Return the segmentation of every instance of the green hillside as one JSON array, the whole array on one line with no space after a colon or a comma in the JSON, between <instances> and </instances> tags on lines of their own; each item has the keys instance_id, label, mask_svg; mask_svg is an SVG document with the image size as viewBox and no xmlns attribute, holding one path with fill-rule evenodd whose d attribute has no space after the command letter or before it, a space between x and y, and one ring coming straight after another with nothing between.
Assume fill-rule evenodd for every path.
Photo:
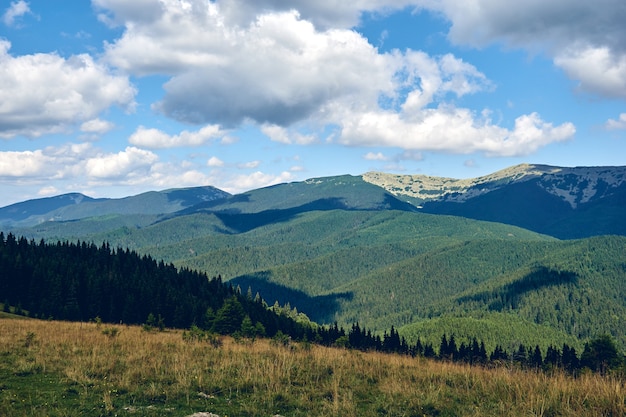
<instances>
[{"instance_id":1,"label":"green hillside","mask_svg":"<svg viewBox=\"0 0 626 417\"><path fill-rule=\"evenodd\" d=\"M111 215L66 222L51 222L20 230L20 235L35 239L106 242L112 247L128 248L174 265L204 272L210 276L220 275L244 293L258 293L269 303L287 304L322 324L336 323L349 329L353 322L379 333L395 325L408 337L415 337L418 329L434 339L447 331L462 335L470 329L497 336L483 340L508 346L512 343L511 334L498 330L503 326L510 328L526 343L559 344L568 339L573 346L605 333L612 335L622 347L626 347L626 337L620 324L626 319L626 238L613 236L563 241L514 226L465 218L419 212L382 189L357 177L342 176L274 186L216 201L202 203L173 214L157 215Z\"/></svg>"},{"instance_id":2,"label":"green hillside","mask_svg":"<svg viewBox=\"0 0 626 417\"><path fill-rule=\"evenodd\" d=\"M467 344L474 338L484 341L488 351L493 351L498 344L508 351L513 352L521 344L528 346L539 345L544 353L550 345L561 347L554 341L561 341L581 352L583 348L582 341L562 331L547 325L538 324L525 320L514 314L492 312L479 315L455 316L445 315L431 319L426 319L401 327L398 332L411 342L419 339L437 346L443 335L454 336L458 345L463 342Z\"/></svg>"}]
</instances>

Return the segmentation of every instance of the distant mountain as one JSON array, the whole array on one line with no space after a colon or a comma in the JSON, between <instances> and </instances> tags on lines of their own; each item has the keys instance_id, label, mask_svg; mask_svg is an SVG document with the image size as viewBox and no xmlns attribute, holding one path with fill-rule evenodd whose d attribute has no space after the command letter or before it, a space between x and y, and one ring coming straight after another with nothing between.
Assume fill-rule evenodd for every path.
<instances>
[{"instance_id":1,"label":"distant mountain","mask_svg":"<svg viewBox=\"0 0 626 417\"><path fill-rule=\"evenodd\" d=\"M78 193L68 194L52 197L25 201L0 208L0 226L27 227L50 221L67 221L114 214L129 215L135 215L139 214L148 215L171 213L204 202L218 200L229 196L231 194L210 186L197 187L148 192L133 196L117 199L94 199Z\"/></svg>"},{"instance_id":2,"label":"distant mountain","mask_svg":"<svg viewBox=\"0 0 626 417\"><path fill-rule=\"evenodd\" d=\"M568 168L539 165L522 164L482 177L461 180L420 175L395 175L371 172L362 176L364 180L380 186L402 199L413 204L425 213L444 214L516 225L527 229L565 239L611 234L626 235L626 217L623 212L626 207L626 167L584 167Z\"/></svg>"},{"instance_id":3,"label":"distant mountain","mask_svg":"<svg viewBox=\"0 0 626 417\"><path fill-rule=\"evenodd\" d=\"M67 206L76 205L84 203L99 201L79 193L70 193L57 196L30 200L13 204L0 208L0 224L12 224L27 221L32 218L39 217L44 218L46 214L53 212Z\"/></svg>"}]
</instances>

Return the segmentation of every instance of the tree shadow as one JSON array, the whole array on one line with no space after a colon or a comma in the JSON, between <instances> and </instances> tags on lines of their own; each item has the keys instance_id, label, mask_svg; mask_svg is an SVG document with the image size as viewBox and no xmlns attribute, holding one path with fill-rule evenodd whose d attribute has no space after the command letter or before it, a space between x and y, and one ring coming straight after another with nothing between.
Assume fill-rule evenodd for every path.
<instances>
[{"instance_id":1,"label":"tree shadow","mask_svg":"<svg viewBox=\"0 0 626 417\"><path fill-rule=\"evenodd\" d=\"M325 198L316 200L300 206L284 209L271 209L253 213L242 213L238 210L216 211L212 213L228 228L238 233L244 233L265 225L289 221L299 214L311 211L327 211L348 208L341 198Z\"/></svg>"},{"instance_id":2,"label":"tree shadow","mask_svg":"<svg viewBox=\"0 0 626 417\"><path fill-rule=\"evenodd\" d=\"M254 297L257 292L269 305L273 305L277 301L279 305L283 306L289 303L292 308L297 308L298 312L304 313L313 321L320 324L331 324L334 320L335 314L341 309L340 300L350 300L354 297L352 292L346 292L315 296L309 295L302 291L295 289L276 283L270 281L271 273L268 271L258 272L258 273L243 275L228 281L234 286L239 286L244 294L250 289Z\"/></svg>"},{"instance_id":3,"label":"tree shadow","mask_svg":"<svg viewBox=\"0 0 626 417\"><path fill-rule=\"evenodd\" d=\"M489 310L498 312L517 308L521 300L527 293L539 290L543 288L568 284L575 284L578 280L578 274L568 271L557 271L544 266L538 266L532 271L520 279L503 286L490 291L485 291L478 293L457 298L457 302L460 304L467 302L477 302L488 305Z\"/></svg>"}]
</instances>

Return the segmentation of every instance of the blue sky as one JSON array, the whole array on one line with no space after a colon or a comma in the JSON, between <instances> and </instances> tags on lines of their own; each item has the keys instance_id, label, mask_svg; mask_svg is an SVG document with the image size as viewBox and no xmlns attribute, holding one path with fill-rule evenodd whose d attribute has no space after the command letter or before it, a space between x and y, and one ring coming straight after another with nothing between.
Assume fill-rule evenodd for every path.
<instances>
[{"instance_id":1,"label":"blue sky","mask_svg":"<svg viewBox=\"0 0 626 417\"><path fill-rule=\"evenodd\" d=\"M370 171L468 178L483 175L523 162L565 166L626 165L626 6L623 0L531 0L517 4L495 0L355 0L350 2L261 0L103 0L81 1L0 1L0 205L76 191L95 197L122 197L150 190L209 185L234 193L278 183L342 174L358 175Z\"/></svg>"}]
</instances>

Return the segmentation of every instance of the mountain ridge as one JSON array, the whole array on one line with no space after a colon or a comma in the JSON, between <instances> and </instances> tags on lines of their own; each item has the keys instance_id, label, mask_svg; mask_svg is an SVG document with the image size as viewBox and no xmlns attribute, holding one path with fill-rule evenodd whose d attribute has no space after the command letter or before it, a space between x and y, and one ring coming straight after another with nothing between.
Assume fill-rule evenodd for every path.
<instances>
[{"instance_id":1,"label":"mountain ridge","mask_svg":"<svg viewBox=\"0 0 626 417\"><path fill-rule=\"evenodd\" d=\"M224 198L231 194L211 186L201 186L185 188L173 188L160 191L150 191L131 196L119 198L92 198L80 193L72 193L51 197L24 201L0 208L0 226L13 226L28 227L48 221L68 221L114 214L162 214L171 213L202 202Z\"/></svg>"},{"instance_id":2,"label":"mountain ridge","mask_svg":"<svg viewBox=\"0 0 626 417\"><path fill-rule=\"evenodd\" d=\"M610 187L617 187L626 182L626 166L561 167L537 164L520 164L483 176L465 179L461 179L423 175L408 175L388 174L374 171L363 174L363 180L378 185L397 196L407 196L426 201L443 199L447 201L462 202L506 185L513 183L527 181L546 176L550 180L545 182L546 191L558 196L575 208L581 203L588 203L595 194L595 190L601 180ZM565 180L570 176L579 176L583 181L587 181L587 187L582 189L574 188ZM480 188L481 185L491 185L491 187Z\"/></svg>"},{"instance_id":3,"label":"mountain ridge","mask_svg":"<svg viewBox=\"0 0 626 417\"><path fill-rule=\"evenodd\" d=\"M622 213L626 203L626 166L600 167L560 167L545 165L521 164L482 177L460 180L449 178L418 175L392 175L372 172L364 174L364 180L380 186L398 198L402 198L427 213L452 215L514 225L562 239L571 239L610 234L626 235L626 221Z\"/></svg>"}]
</instances>

